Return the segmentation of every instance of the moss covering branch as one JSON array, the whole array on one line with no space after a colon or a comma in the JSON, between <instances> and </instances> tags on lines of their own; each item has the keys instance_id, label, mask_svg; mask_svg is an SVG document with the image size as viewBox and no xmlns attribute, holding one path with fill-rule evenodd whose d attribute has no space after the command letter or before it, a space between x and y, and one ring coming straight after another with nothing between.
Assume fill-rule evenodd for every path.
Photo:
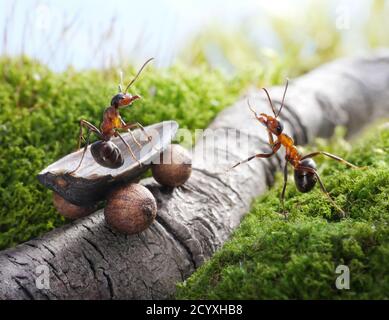
<instances>
[{"instance_id":1,"label":"moss covering branch","mask_svg":"<svg viewBox=\"0 0 389 320\"><path fill-rule=\"evenodd\" d=\"M339 299L343 298L358 299L388 299L389 293L389 126L383 124L352 143L353 147L342 139L338 139L330 145L324 145L321 139L318 143L320 148L338 154L359 165L369 165L368 170L351 170L334 161L322 158L318 163L320 173L333 199L347 211L349 218L338 221L336 213L317 186L311 193L303 194L299 193L293 183L293 178L289 179L286 196L286 207L290 214L287 222L280 216L279 195L282 184L282 177L278 177L275 187L254 202L251 211L244 219L230 241L186 281L178 286L177 298L190 299ZM347 265L350 269L350 290L338 290L335 286L336 275L335 270L338 265Z\"/></svg>"}]
</instances>

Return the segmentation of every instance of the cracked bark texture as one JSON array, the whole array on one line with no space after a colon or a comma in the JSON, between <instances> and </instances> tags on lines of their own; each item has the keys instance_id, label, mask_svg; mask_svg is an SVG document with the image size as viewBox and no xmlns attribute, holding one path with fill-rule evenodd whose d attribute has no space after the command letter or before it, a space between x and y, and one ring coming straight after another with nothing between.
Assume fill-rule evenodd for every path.
<instances>
[{"instance_id":1,"label":"cracked bark texture","mask_svg":"<svg viewBox=\"0 0 389 320\"><path fill-rule=\"evenodd\" d=\"M0 253L0 299L161 299L171 297L175 291L175 284L185 279L224 243L249 209L251 201L271 185L275 171L280 168L283 159L282 153L267 160L254 160L226 174L225 169L249 154L253 154L266 150L267 134L248 110L246 103L248 97L258 112L271 113L263 92L255 88L229 108L220 113L210 126L213 132L206 132L205 137L212 137L217 140L215 145L207 143L207 139L200 140L194 149L193 170L192 176L185 185L174 189L159 186L151 178L143 181L156 197L158 205L158 215L151 227L139 235L127 236L115 232L106 225L101 211L50 232L41 238L35 239ZM286 99L286 105L280 117L284 124L284 132L292 136L297 144L306 144L316 136L329 137L337 124L348 128L349 135L375 119L389 115L389 51L379 51L369 56L343 59L325 65L305 75L291 81ZM35 268L40 265L48 265L50 272L50 289L36 289L37 272ZM278 108L282 97L283 86L269 88L270 94ZM216 153L218 159L203 159L202 155L208 155ZM241 146L248 138L250 142L246 153ZM230 137L230 129L237 129L236 140Z\"/></svg>"}]
</instances>

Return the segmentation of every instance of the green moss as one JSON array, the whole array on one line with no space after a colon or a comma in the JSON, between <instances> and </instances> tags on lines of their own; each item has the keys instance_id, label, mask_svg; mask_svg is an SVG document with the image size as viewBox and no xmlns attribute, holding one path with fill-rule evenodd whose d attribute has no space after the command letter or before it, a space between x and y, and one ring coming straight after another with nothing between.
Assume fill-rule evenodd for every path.
<instances>
[{"instance_id":1,"label":"green moss","mask_svg":"<svg viewBox=\"0 0 389 320\"><path fill-rule=\"evenodd\" d=\"M79 119L84 118L99 126L104 108L109 104L111 98L117 91L118 76L116 70L77 72L71 69L59 74L54 73L44 66L27 58L12 59L2 58L0 62L0 241L0 250L42 234L64 223L64 219L56 213L51 201L51 192L38 183L36 176L38 172L48 165L76 148ZM122 111L123 118L129 122L137 121L146 125L170 119L174 119L179 122L181 128L193 129L206 127L220 110L234 101L250 79L242 77L226 78L217 72L200 68L190 69L177 66L167 70L157 71L149 66L132 88L132 92L142 95L144 99L138 102L131 108ZM136 72L133 68L128 67L123 70L127 79Z\"/></svg>"},{"instance_id":2,"label":"green moss","mask_svg":"<svg viewBox=\"0 0 389 320\"><path fill-rule=\"evenodd\" d=\"M185 282L178 285L177 299L342 299L389 298L389 164L389 131L387 126L375 129L358 140L351 149L349 144L338 138L329 145L324 145L322 139L317 142L321 149L336 153L359 165L369 165L368 170L351 170L332 160L317 157L321 175L327 188L336 202L348 213L348 218L339 221L336 211L326 199L317 186L312 192L305 194L298 193L290 176L286 197L286 207L290 214L287 222L276 212L280 212L279 195L282 183L280 174L275 187L254 202L251 212L246 216L240 226L234 233L231 240ZM350 268L350 290L339 290L335 288L336 267L343 264Z\"/></svg>"}]
</instances>

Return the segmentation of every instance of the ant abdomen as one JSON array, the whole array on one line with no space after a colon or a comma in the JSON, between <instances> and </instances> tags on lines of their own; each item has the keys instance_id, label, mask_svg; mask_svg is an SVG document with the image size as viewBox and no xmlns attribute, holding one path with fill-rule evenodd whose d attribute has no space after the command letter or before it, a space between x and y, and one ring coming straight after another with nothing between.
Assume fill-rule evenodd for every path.
<instances>
[{"instance_id":1,"label":"ant abdomen","mask_svg":"<svg viewBox=\"0 0 389 320\"><path fill-rule=\"evenodd\" d=\"M317 181L317 179L314 173L306 171L307 170L297 168L294 172L294 176L295 182L297 188L300 192L304 193L308 192L313 189ZM306 158L300 162L300 165L304 167L308 167L312 169L316 170L316 164L312 158Z\"/></svg>"},{"instance_id":2,"label":"ant abdomen","mask_svg":"<svg viewBox=\"0 0 389 320\"><path fill-rule=\"evenodd\" d=\"M91 146L91 153L96 162L102 166L114 169L118 168L122 166L124 162L120 149L111 141L104 141L103 140L94 142Z\"/></svg>"}]
</instances>

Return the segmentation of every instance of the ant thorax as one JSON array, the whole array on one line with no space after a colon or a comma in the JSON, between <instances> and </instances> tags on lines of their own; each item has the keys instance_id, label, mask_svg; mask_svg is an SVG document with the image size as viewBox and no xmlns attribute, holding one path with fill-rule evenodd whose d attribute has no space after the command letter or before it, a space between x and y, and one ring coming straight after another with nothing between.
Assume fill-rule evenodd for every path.
<instances>
[{"instance_id":1,"label":"ant thorax","mask_svg":"<svg viewBox=\"0 0 389 320\"><path fill-rule=\"evenodd\" d=\"M286 157L290 162L293 166L297 165L299 160L301 156L296 147L294 144L294 140L289 136L286 134L281 134L278 138L281 143L285 148Z\"/></svg>"},{"instance_id":2,"label":"ant thorax","mask_svg":"<svg viewBox=\"0 0 389 320\"><path fill-rule=\"evenodd\" d=\"M109 137L110 137L114 134L114 130L116 127L116 129L121 127L121 118L118 109L113 106L110 106L104 111L103 116L103 120L101 126L101 130L103 135Z\"/></svg>"},{"instance_id":3,"label":"ant thorax","mask_svg":"<svg viewBox=\"0 0 389 320\"><path fill-rule=\"evenodd\" d=\"M282 145L286 148L290 146L292 146L294 145L294 141L291 137L284 133L282 133L278 138Z\"/></svg>"}]
</instances>

